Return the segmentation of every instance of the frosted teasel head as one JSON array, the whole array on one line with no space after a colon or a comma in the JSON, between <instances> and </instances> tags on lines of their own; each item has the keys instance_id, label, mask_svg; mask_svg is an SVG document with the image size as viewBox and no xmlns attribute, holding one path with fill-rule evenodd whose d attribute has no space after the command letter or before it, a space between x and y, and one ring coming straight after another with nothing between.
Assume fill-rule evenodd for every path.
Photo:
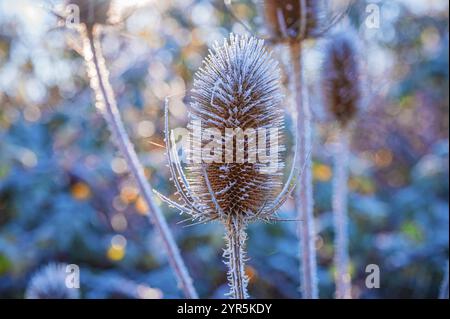
<instances>
[{"instance_id":1,"label":"frosted teasel head","mask_svg":"<svg viewBox=\"0 0 450 319\"><path fill-rule=\"evenodd\" d=\"M96 25L108 25L112 23L111 18L112 18L113 6L114 0L67 0L65 4L65 14L67 18L71 18L73 23L79 22L79 24L84 25L88 29L92 29Z\"/></svg>"},{"instance_id":2,"label":"frosted teasel head","mask_svg":"<svg viewBox=\"0 0 450 319\"><path fill-rule=\"evenodd\" d=\"M332 37L326 46L324 59L322 80L325 104L328 109L335 117L342 127L346 127L356 115L360 108L362 96L362 92L356 36L351 32L337 34Z\"/></svg>"},{"instance_id":3,"label":"frosted teasel head","mask_svg":"<svg viewBox=\"0 0 450 319\"><path fill-rule=\"evenodd\" d=\"M216 44L213 50L205 60L203 67L196 73L192 94L191 115L193 126L196 120L202 122L202 130L215 129L220 131L222 136L226 136L226 129L238 129L244 132L250 129L273 129L278 142L281 138L281 132L283 127L282 96L280 89L280 75L277 64L264 47L263 41L243 36L231 35L229 40L220 45ZM204 198L209 210L215 214L219 211L224 214L218 218L225 219L234 214L251 217L264 205L265 200L272 201L275 197L275 192L280 186L279 169L271 174L265 174L260 170L265 166L261 163L250 163L248 156L250 152L255 152L256 142L253 146L248 139L243 146L247 149L243 163L238 163L237 152L237 145L233 148L235 157L233 163L192 164L188 166L192 190L197 197ZM216 201L207 199L210 186L216 197ZM194 145L193 153L202 152L201 145ZM282 163L277 163L277 168L282 167ZM268 149L271 145L265 145Z\"/></svg>"},{"instance_id":4,"label":"frosted teasel head","mask_svg":"<svg viewBox=\"0 0 450 319\"><path fill-rule=\"evenodd\" d=\"M273 42L289 42L315 38L320 36L323 30L324 18L324 9L322 0L262 0L262 4L264 12L266 27Z\"/></svg>"},{"instance_id":5,"label":"frosted teasel head","mask_svg":"<svg viewBox=\"0 0 450 319\"><path fill-rule=\"evenodd\" d=\"M284 149L282 143L282 131L284 127L280 73L278 65L264 46L264 41L252 37L233 35L222 44L216 44L204 61L203 67L196 73L192 93L192 102L190 106L190 124L191 132L201 129L206 136L211 128L220 133L219 138L215 140L222 151L222 162L205 161L205 146L210 140L195 141L195 136L190 136L193 142L191 158L202 153L202 162L192 161L187 165L188 177L184 174L177 154L173 150L173 140L169 136L166 104L166 146L171 174L184 205L178 204L158 193L161 198L172 206L187 213L200 222L218 220L227 223L236 216L245 223L256 220L271 220L276 211L283 205L293 188L292 181L295 174L292 170L288 181L280 194L275 193L282 187L282 169L284 165L280 155ZM276 171L265 173L261 171L267 164L248 161L248 155L255 151L250 138L246 138L242 148L245 154L243 162L237 161L237 134L230 138L229 129L245 132L249 129L265 129L276 134L276 139L279 143L277 154ZM233 146L233 162L226 161L226 149L229 145ZM257 149L264 143L257 141ZM270 141L265 146L271 148Z\"/></svg>"},{"instance_id":6,"label":"frosted teasel head","mask_svg":"<svg viewBox=\"0 0 450 319\"><path fill-rule=\"evenodd\" d=\"M79 299L79 289L71 289L66 286L66 278L67 274L66 270L67 264L51 263L40 269L31 279L27 287L25 295L25 299Z\"/></svg>"}]
</instances>

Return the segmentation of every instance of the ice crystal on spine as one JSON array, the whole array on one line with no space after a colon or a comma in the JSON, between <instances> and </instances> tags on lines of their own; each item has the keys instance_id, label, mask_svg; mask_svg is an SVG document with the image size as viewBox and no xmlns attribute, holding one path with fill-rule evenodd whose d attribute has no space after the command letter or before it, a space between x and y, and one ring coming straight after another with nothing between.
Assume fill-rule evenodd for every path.
<instances>
[{"instance_id":1,"label":"ice crystal on spine","mask_svg":"<svg viewBox=\"0 0 450 319\"><path fill-rule=\"evenodd\" d=\"M38 271L31 279L26 291L25 296L28 299L79 299L79 290L66 287L66 264L51 263Z\"/></svg>"},{"instance_id":2,"label":"ice crystal on spine","mask_svg":"<svg viewBox=\"0 0 450 319\"><path fill-rule=\"evenodd\" d=\"M221 131L222 136L226 136L226 129L239 129L244 132L248 129L277 129L276 137L280 142L283 125L283 114L281 106L280 79L278 65L265 48L262 40L251 37L233 35L221 45L216 44L205 61L203 67L196 73L191 106L191 117L193 126L200 121L204 131L211 128ZM252 163L248 161L248 154L257 151L247 142L245 152L245 161L241 163L229 163L225 166L221 163L194 163L189 165L191 188L195 196L205 201L211 218L226 220L234 214L246 219L251 219L263 206L266 201L270 202L275 199L275 191L280 187L280 176L276 174L265 174L261 172L262 163ZM204 143L197 143L193 149L194 154L201 154ZM216 197L215 201L210 197L208 183ZM280 161L277 166L283 167ZM236 144L232 150L236 151ZM223 160L226 158L223 151Z\"/></svg>"},{"instance_id":3,"label":"ice crystal on spine","mask_svg":"<svg viewBox=\"0 0 450 319\"><path fill-rule=\"evenodd\" d=\"M345 34L336 34L327 46L324 60L323 73L323 86L326 105L342 126L346 126L355 116L360 106L361 95L361 88L359 74L358 59L354 36L350 33Z\"/></svg>"}]
</instances>

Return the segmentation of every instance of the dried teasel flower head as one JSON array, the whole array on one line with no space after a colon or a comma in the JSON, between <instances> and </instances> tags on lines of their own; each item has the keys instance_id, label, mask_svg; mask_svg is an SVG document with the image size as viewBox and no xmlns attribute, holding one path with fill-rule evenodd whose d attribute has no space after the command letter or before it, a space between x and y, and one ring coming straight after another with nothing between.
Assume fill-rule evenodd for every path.
<instances>
[{"instance_id":1,"label":"dried teasel flower head","mask_svg":"<svg viewBox=\"0 0 450 319\"><path fill-rule=\"evenodd\" d=\"M201 163L194 161L188 165L190 187L194 197L200 199L203 204L201 219L228 221L233 217L238 217L245 222L259 218L268 218L264 214L269 212L269 204L273 201L281 183L280 168L284 167L279 155L282 150L282 131L284 123L283 113L281 105L282 98L279 66L264 46L264 41L252 37L233 35L221 45L216 44L205 60L203 66L195 76L190 113L192 132L201 129L204 137L211 129L222 134L215 141L220 143L223 135L225 141L222 145L222 157L212 163L203 149L209 141L196 143L194 134L193 158L201 153L203 157ZM270 171L263 171L268 167L266 163L261 163L258 153L257 161L251 160L251 155L261 151L266 152L267 147L276 158L272 164L275 169ZM238 144L238 133L230 139L230 129L236 132L257 132L247 136L242 144ZM237 155L239 150L243 150L244 156L241 160ZM259 139L264 132L266 138Z\"/></svg>"},{"instance_id":2,"label":"dried teasel flower head","mask_svg":"<svg viewBox=\"0 0 450 319\"><path fill-rule=\"evenodd\" d=\"M325 103L328 109L338 121L342 127L347 126L350 121L354 118L360 108L362 93L358 56L357 43L357 37L351 32L337 34L332 37L326 47L324 60L322 80Z\"/></svg>"},{"instance_id":3,"label":"dried teasel flower head","mask_svg":"<svg viewBox=\"0 0 450 319\"><path fill-rule=\"evenodd\" d=\"M324 10L322 0L263 0L263 4L266 26L271 38L275 42L288 42L314 38L320 35L324 18Z\"/></svg>"},{"instance_id":4,"label":"dried teasel flower head","mask_svg":"<svg viewBox=\"0 0 450 319\"><path fill-rule=\"evenodd\" d=\"M111 23L112 9L114 0L67 0L66 4L66 8L72 8L68 5L74 5L78 9L71 14L79 14L79 23L85 25L87 29L92 29L96 25L107 25Z\"/></svg>"},{"instance_id":5,"label":"dried teasel flower head","mask_svg":"<svg viewBox=\"0 0 450 319\"><path fill-rule=\"evenodd\" d=\"M79 299L79 289L73 288L68 288L66 285L66 280L67 274L66 269L67 265L65 264L51 263L38 271L31 279L27 287L25 295L26 299Z\"/></svg>"}]
</instances>

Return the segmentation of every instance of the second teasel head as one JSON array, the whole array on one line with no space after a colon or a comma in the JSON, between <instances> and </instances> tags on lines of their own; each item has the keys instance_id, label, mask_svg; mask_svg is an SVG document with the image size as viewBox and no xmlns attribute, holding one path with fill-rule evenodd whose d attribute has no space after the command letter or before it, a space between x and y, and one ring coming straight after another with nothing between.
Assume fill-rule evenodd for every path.
<instances>
[{"instance_id":1,"label":"second teasel head","mask_svg":"<svg viewBox=\"0 0 450 319\"><path fill-rule=\"evenodd\" d=\"M362 90L357 43L357 37L351 32L336 34L331 38L326 46L322 73L322 84L323 88L325 105L342 127L346 127L355 117L361 106Z\"/></svg>"},{"instance_id":2,"label":"second teasel head","mask_svg":"<svg viewBox=\"0 0 450 319\"><path fill-rule=\"evenodd\" d=\"M96 25L107 25L111 23L111 16L113 4L114 0L66 0L66 9L68 5L75 5L78 9L79 16L79 20L80 24L85 25L87 29L92 29Z\"/></svg>"},{"instance_id":3,"label":"second teasel head","mask_svg":"<svg viewBox=\"0 0 450 319\"><path fill-rule=\"evenodd\" d=\"M319 36L323 21L323 5L322 0L262 0L265 19L266 28L272 41L276 43L298 41L315 38Z\"/></svg>"}]
</instances>

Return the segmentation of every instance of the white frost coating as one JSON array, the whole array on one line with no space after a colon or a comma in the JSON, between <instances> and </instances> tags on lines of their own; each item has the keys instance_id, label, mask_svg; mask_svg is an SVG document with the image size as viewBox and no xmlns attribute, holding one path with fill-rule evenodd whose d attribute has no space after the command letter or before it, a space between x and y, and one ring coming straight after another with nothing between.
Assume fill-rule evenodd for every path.
<instances>
[{"instance_id":1,"label":"white frost coating","mask_svg":"<svg viewBox=\"0 0 450 319\"><path fill-rule=\"evenodd\" d=\"M351 291L350 262L348 248L349 245L347 201L348 193L348 172L349 150L349 133L348 129L344 129L339 132L334 159L333 190L333 197L332 201L335 235L335 254L334 261L336 269L336 298L341 299L351 299Z\"/></svg>"}]
</instances>

